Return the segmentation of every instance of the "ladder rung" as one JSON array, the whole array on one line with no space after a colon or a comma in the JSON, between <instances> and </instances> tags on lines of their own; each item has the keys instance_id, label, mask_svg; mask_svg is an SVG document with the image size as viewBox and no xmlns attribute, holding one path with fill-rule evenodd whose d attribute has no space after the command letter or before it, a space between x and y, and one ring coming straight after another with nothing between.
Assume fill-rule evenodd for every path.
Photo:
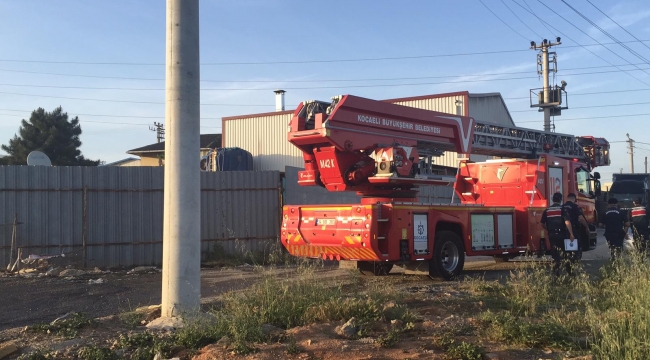
<instances>
[{"instance_id":1,"label":"ladder rung","mask_svg":"<svg viewBox=\"0 0 650 360\"><path fill-rule=\"evenodd\" d=\"M379 240L384 240L387 238L384 236L380 236L376 238Z\"/></svg>"},{"instance_id":2,"label":"ladder rung","mask_svg":"<svg viewBox=\"0 0 650 360\"><path fill-rule=\"evenodd\" d=\"M390 220L387 218L383 218L385 219L377 219L377 222L387 222Z\"/></svg>"}]
</instances>

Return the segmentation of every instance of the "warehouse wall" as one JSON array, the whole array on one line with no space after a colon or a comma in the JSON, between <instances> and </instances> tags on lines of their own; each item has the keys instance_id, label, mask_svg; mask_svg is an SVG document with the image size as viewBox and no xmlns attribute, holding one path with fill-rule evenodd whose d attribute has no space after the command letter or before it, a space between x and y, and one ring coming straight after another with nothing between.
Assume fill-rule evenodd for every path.
<instances>
[{"instance_id":1,"label":"warehouse wall","mask_svg":"<svg viewBox=\"0 0 650 360\"><path fill-rule=\"evenodd\" d=\"M303 167L304 163L301 151L289 142L287 138L288 127L293 113L285 111L238 118L223 118L223 147L239 147L248 151L253 155L254 171L284 171L285 166Z\"/></svg>"},{"instance_id":2,"label":"warehouse wall","mask_svg":"<svg viewBox=\"0 0 650 360\"><path fill-rule=\"evenodd\" d=\"M515 125L506 107L502 102L501 96L497 94L470 94L469 99L469 114L478 121L495 123L507 126L513 126Z\"/></svg>"}]
</instances>

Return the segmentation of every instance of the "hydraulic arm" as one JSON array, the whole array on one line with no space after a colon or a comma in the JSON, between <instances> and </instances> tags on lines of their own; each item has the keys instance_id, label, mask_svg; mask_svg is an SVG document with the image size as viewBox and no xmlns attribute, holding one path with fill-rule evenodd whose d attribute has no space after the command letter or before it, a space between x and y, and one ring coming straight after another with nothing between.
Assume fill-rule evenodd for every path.
<instances>
[{"instance_id":1,"label":"hydraulic arm","mask_svg":"<svg viewBox=\"0 0 650 360\"><path fill-rule=\"evenodd\" d=\"M356 191L364 197L413 198L416 194L415 187L419 184L448 184L454 178L421 174L419 167L420 157L450 151L510 157L535 158L542 154L551 154L558 157L583 161L593 167L609 164L609 143L601 138L583 137L477 122L473 118L414 108L348 95L334 97L332 102L308 101L301 103L294 113L287 139L302 150L306 169L299 173L299 183L306 186L321 185L331 191Z\"/></svg>"}]
</instances>

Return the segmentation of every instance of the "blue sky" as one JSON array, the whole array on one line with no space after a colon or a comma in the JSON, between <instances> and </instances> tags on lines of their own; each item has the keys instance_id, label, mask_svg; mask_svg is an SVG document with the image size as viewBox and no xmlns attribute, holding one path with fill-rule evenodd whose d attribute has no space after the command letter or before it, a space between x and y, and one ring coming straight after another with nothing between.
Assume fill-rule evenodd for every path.
<instances>
[{"instance_id":1,"label":"blue sky","mask_svg":"<svg viewBox=\"0 0 650 360\"><path fill-rule=\"evenodd\" d=\"M437 1L321 1L201 0L202 133L220 132L221 117L275 110L273 88L287 88L287 104L293 106L305 99L325 99L344 93L379 99L466 90L473 92L501 92L518 126L542 128L542 115L529 108L528 89L542 87L535 71L535 52L528 49L530 40L562 36L563 45L557 47L559 71L555 82L568 81L569 109L556 119L556 131L570 134L604 136L612 142L612 167L599 169L606 179L619 170L629 171L625 133L638 142L635 154L635 171L643 170L643 156L650 156L650 134L646 130L649 115L650 109L648 98L650 91L650 75L639 69L650 69L650 50L608 19L586 0L576 0L569 2L586 17L637 52L638 57L618 44L586 47L594 54L577 45L613 42L559 0L543 1L585 34L545 8L538 0L482 0L503 22L489 12L479 0ZM90 1L86 0L1 0L0 11L0 143L6 143L17 131L22 119L38 106L50 110L60 105L68 114L81 118L83 151L86 157L111 161L127 157L126 151L155 141L155 134L147 129L153 121L164 121L164 93L165 1L145 0ZM640 40L650 40L650 4L646 1L590 1ZM328 61L393 57L402 59L367 61ZM528 9L548 22L550 29L523 8ZM492 54L453 56L437 55L497 52ZM271 62L325 60L329 62L275 63ZM583 93L620 91L588 95ZM402 58L434 55L438 57Z\"/></svg>"}]
</instances>

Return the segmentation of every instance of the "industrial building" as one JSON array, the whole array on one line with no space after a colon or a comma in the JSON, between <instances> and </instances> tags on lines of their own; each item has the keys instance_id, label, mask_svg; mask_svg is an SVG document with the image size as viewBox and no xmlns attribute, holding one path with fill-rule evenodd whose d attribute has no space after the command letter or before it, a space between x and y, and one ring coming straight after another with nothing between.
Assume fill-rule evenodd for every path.
<instances>
[{"instance_id":1,"label":"industrial building","mask_svg":"<svg viewBox=\"0 0 650 360\"><path fill-rule=\"evenodd\" d=\"M287 131L294 109L284 111L284 91L278 90L276 94L276 112L226 117L222 118L222 147L238 147L249 151L253 157L254 170L274 170L284 172L286 166L302 168L303 162L302 153L294 146L287 141ZM506 126L515 126L512 118L500 93L486 93L480 94L464 91L459 92L390 99L384 101L406 106L465 116L470 116L481 122L488 122ZM432 166L444 172L444 168L455 170L461 160L467 159L466 154L459 154L447 151L444 155L432 158ZM470 155L469 159L475 161L483 161L488 157L480 155Z\"/></svg>"},{"instance_id":2,"label":"industrial building","mask_svg":"<svg viewBox=\"0 0 650 360\"><path fill-rule=\"evenodd\" d=\"M127 159L114 163L108 164L106 165L121 166L162 166L164 162L165 146L165 141L162 141L155 143L127 151L127 154L139 156L141 159L132 159L137 161L137 163L129 162L126 161ZM208 153L211 149L219 147L222 141L221 134L200 134L200 152L197 157L197 165L199 164L199 160Z\"/></svg>"}]
</instances>

